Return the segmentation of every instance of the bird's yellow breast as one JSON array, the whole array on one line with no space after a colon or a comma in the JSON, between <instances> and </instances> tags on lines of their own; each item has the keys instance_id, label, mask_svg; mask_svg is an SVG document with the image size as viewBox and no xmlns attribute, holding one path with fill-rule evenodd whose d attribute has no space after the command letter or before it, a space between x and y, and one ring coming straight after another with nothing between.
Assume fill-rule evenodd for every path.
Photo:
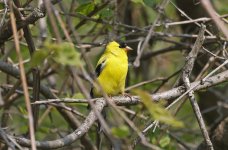
<instances>
[{"instance_id":1,"label":"bird's yellow breast","mask_svg":"<svg viewBox=\"0 0 228 150\"><path fill-rule=\"evenodd\" d=\"M105 66L102 71L98 78L97 78L100 84L104 91L105 92L109 95L116 95L124 92L125 84L126 77L128 69L128 65L127 54L124 52L117 55L112 54L108 54L106 60ZM102 95L101 92L96 89L94 93L95 96L100 96Z\"/></svg>"}]
</instances>

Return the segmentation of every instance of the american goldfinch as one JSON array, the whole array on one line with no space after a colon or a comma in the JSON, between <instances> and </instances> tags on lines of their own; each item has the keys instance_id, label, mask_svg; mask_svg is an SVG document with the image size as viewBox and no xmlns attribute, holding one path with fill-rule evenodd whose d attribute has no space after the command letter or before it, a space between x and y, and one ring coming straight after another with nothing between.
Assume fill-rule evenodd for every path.
<instances>
[{"instance_id":1,"label":"american goldfinch","mask_svg":"<svg viewBox=\"0 0 228 150\"><path fill-rule=\"evenodd\" d=\"M104 91L108 96L112 96L120 94L124 94L125 86L125 82L128 69L128 59L127 52L132 49L124 43L122 42L118 43L115 41L111 41L113 42L108 43L105 50L103 54L99 60L96 66L95 72L96 72L97 79L99 83ZM92 87L91 91L90 93L92 98L102 96L102 92L95 87Z\"/></svg>"}]
</instances>

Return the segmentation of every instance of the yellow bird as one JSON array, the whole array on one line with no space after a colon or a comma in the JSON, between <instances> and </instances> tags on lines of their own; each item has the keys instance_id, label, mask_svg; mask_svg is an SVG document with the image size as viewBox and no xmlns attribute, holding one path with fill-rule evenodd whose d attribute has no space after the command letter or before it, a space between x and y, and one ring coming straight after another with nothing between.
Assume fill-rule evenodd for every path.
<instances>
[{"instance_id":1,"label":"yellow bird","mask_svg":"<svg viewBox=\"0 0 228 150\"><path fill-rule=\"evenodd\" d=\"M96 73L97 79L99 83L104 91L108 96L112 96L120 94L124 94L126 77L128 70L128 59L127 52L132 49L124 43L122 42L118 43L115 41L111 41L113 42L108 43L105 50L103 54L99 60L96 67ZM92 87L90 94L92 98L102 96L102 93L98 88Z\"/></svg>"}]
</instances>

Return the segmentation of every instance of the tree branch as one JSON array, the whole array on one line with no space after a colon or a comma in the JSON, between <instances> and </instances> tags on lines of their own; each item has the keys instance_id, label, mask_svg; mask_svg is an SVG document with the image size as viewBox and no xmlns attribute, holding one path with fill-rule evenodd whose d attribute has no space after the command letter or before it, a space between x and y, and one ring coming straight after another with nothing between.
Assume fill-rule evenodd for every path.
<instances>
[{"instance_id":1,"label":"tree branch","mask_svg":"<svg viewBox=\"0 0 228 150\"><path fill-rule=\"evenodd\" d=\"M36 141L37 147L44 148L56 148L65 146L70 144L84 135L89 129L96 120L96 116L92 110L79 128L72 133L61 139L45 142L37 142ZM202 82L198 81L191 83L190 88L195 86L195 91L201 90L202 89L211 87L223 82L226 82L228 78L228 71L224 71L207 79L206 82L200 83ZM181 86L180 87L174 88L170 90L154 94L151 95L153 100L158 101L162 99L164 99L168 100L176 98L181 95L185 92L185 87ZM138 96L132 96L132 99L125 97L121 96L117 96L112 98L113 101L118 105L131 105L140 103L140 100ZM18 77L19 72L18 71L15 67L4 62L0 61L0 70L13 76ZM96 109L100 112L106 104L105 100L102 98L97 98L95 104ZM19 138L17 137L16 139L18 143L22 144L24 146L30 147L30 140L23 138ZM42 87L41 87L41 93L46 88Z\"/></svg>"},{"instance_id":2,"label":"tree branch","mask_svg":"<svg viewBox=\"0 0 228 150\"><path fill-rule=\"evenodd\" d=\"M67 145L69 145L75 141L80 138L86 133L88 132L88 131L96 120L97 119L96 114L92 111L91 111L85 120L81 125L80 127L70 134L66 136L63 138L51 141L36 142L36 146L39 148L46 149L53 149L63 147ZM24 146L29 147L31 146L31 141L25 138L21 138L17 137L15 138L18 143ZM100 113L106 104L105 100L97 100L95 104L96 110Z\"/></svg>"},{"instance_id":3,"label":"tree branch","mask_svg":"<svg viewBox=\"0 0 228 150\"><path fill-rule=\"evenodd\" d=\"M186 60L187 60L185 65L183 69L182 79L187 90L191 89L190 88L190 79L189 81L190 75L191 73L196 59L199 51L203 44L204 38L204 33L206 29L206 26L204 25L202 25L201 30L200 30L198 38L197 38L192 50L189 54ZM205 141L206 141L207 147L207 149L213 150L213 146L206 128L206 126L201 113L200 110L200 109L194 95L194 91L192 89L188 94L190 101L197 119L199 125Z\"/></svg>"},{"instance_id":4,"label":"tree branch","mask_svg":"<svg viewBox=\"0 0 228 150\"><path fill-rule=\"evenodd\" d=\"M17 22L17 30L19 30L30 24L34 24L37 20L44 17L45 16L45 12L46 10L44 4L42 3L39 7L35 8L34 11L22 20ZM10 19L8 22L4 24L0 30L0 45L2 44L12 36L13 34ZM62 0L51 0L51 3L54 4L55 4L61 1Z\"/></svg>"}]
</instances>

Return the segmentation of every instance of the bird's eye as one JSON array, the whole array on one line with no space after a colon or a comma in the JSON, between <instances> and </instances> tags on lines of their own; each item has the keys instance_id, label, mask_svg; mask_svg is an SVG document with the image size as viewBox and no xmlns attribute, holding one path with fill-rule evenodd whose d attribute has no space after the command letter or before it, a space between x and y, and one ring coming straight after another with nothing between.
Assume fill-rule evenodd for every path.
<instances>
[{"instance_id":1,"label":"bird's eye","mask_svg":"<svg viewBox=\"0 0 228 150\"><path fill-rule=\"evenodd\" d=\"M126 48L127 44L123 42L120 42L119 45L120 45L119 48Z\"/></svg>"}]
</instances>

